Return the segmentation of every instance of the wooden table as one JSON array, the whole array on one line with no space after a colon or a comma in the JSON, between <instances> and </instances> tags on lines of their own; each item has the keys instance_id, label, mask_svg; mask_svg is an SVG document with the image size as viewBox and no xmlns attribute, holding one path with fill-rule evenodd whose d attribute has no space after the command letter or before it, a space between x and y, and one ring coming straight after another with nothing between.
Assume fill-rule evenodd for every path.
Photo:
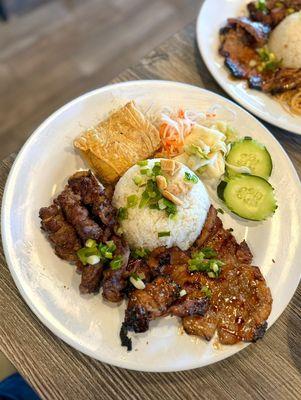
<instances>
[{"instance_id":1,"label":"wooden table","mask_svg":"<svg viewBox=\"0 0 301 400\"><path fill-rule=\"evenodd\" d=\"M301 286L281 317L267 333L264 339L244 350L231 358L212 366L185 372L171 373L141 373L119 369L96 361L72 349L46 329L29 309L20 296L8 271L2 251L0 257L0 348L43 398L48 399L85 399L167 399L171 400L212 399L262 399L285 400L301 398L301 348L300 344L301 318L300 306L301 298ZM127 70L118 77L114 82L139 79L165 79L185 82L209 89L220 94L225 95L212 78L200 58L195 41L194 24L175 35L144 58L135 66ZM286 134L282 131L273 127L269 127L287 151L299 173L301 173L301 137ZM0 196L2 194L7 176L15 157L14 153L0 163Z\"/></svg>"}]
</instances>

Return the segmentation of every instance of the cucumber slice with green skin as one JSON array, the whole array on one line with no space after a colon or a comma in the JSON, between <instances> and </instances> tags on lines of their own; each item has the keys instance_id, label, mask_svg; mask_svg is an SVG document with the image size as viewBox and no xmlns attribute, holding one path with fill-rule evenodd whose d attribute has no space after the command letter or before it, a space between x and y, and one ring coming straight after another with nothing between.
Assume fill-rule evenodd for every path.
<instances>
[{"instance_id":1,"label":"cucumber slice with green skin","mask_svg":"<svg viewBox=\"0 0 301 400\"><path fill-rule=\"evenodd\" d=\"M248 167L252 175L259 176L268 179L271 174L273 166L271 157L268 151L265 146L256 141L249 137L245 137L245 138L231 144L231 148L226 158L226 162L231 165L238 167ZM230 178L239 174L228 166L226 166L227 173Z\"/></svg>"},{"instance_id":2,"label":"cucumber slice with green skin","mask_svg":"<svg viewBox=\"0 0 301 400\"><path fill-rule=\"evenodd\" d=\"M264 220L273 215L273 214L277 208L276 200L274 194L274 189L266 180L261 177L245 174L240 175L232 178L224 185L224 189L222 195L224 201L230 210L239 216L245 219L257 221ZM222 190L220 186L220 195Z\"/></svg>"}]
</instances>

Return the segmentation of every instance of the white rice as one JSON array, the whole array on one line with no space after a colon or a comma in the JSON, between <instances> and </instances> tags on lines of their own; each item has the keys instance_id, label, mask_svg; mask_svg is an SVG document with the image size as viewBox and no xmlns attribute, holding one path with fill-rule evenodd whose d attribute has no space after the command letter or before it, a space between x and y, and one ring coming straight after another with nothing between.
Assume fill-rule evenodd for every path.
<instances>
[{"instance_id":1,"label":"white rice","mask_svg":"<svg viewBox=\"0 0 301 400\"><path fill-rule=\"evenodd\" d=\"M275 54L277 59L282 60L282 66L289 68L301 68L301 12L297 12L288 16L275 28L271 34L270 39L268 44L269 50Z\"/></svg>"},{"instance_id":2,"label":"white rice","mask_svg":"<svg viewBox=\"0 0 301 400\"><path fill-rule=\"evenodd\" d=\"M169 218L164 211L156 210L146 207L142 208L136 207L128 209L128 218L121 222L121 226L126 240L131 248L137 248L142 247L151 250L157 247L162 246L170 247L177 246L182 250L186 250L192 245L199 235L205 222L210 205L210 200L207 192L202 182L200 181L192 185L192 189L182 198L183 202L183 206L177 206L177 216L173 219ZM128 196L135 194L140 198L144 188L140 188L133 182L133 178L139 174L140 167L136 165L128 170L120 179L115 188L113 203L116 208L126 207ZM185 172L193 173L190 169L183 165L181 169L177 175L177 179L183 179ZM158 238L158 232L170 232L170 236ZM148 166L151 168L158 159L148 161Z\"/></svg>"}]
</instances>

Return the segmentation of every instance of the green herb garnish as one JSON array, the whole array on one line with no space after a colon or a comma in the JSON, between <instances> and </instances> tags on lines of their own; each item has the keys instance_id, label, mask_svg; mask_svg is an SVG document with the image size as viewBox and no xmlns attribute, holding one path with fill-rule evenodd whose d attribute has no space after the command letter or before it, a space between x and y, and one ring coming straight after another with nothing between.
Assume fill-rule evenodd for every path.
<instances>
[{"instance_id":1,"label":"green herb garnish","mask_svg":"<svg viewBox=\"0 0 301 400\"><path fill-rule=\"evenodd\" d=\"M198 178L195 174L192 174L188 172L185 172L184 181L187 182L196 184L197 183L199 179Z\"/></svg>"},{"instance_id":2,"label":"green herb garnish","mask_svg":"<svg viewBox=\"0 0 301 400\"><path fill-rule=\"evenodd\" d=\"M127 206L128 208L132 208L136 206L137 205L139 200L137 195L134 194L127 197Z\"/></svg>"},{"instance_id":3,"label":"green herb garnish","mask_svg":"<svg viewBox=\"0 0 301 400\"><path fill-rule=\"evenodd\" d=\"M136 259L141 259L146 257L150 254L150 250L149 250L146 248L139 248L135 249L132 253L132 257Z\"/></svg>"},{"instance_id":4,"label":"green herb garnish","mask_svg":"<svg viewBox=\"0 0 301 400\"><path fill-rule=\"evenodd\" d=\"M148 161L147 160L143 160L138 162L137 161L137 165L143 167L148 165Z\"/></svg>"},{"instance_id":5,"label":"green herb garnish","mask_svg":"<svg viewBox=\"0 0 301 400\"><path fill-rule=\"evenodd\" d=\"M269 11L268 10L266 3L266 0L258 0L256 4L256 8L261 11L265 12Z\"/></svg>"},{"instance_id":6,"label":"green herb garnish","mask_svg":"<svg viewBox=\"0 0 301 400\"><path fill-rule=\"evenodd\" d=\"M118 220L120 221L124 220L128 218L128 213L127 208L123 207L122 207L118 209L117 216Z\"/></svg>"},{"instance_id":7,"label":"green herb garnish","mask_svg":"<svg viewBox=\"0 0 301 400\"><path fill-rule=\"evenodd\" d=\"M207 298L211 298L212 294L212 293L209 287L207 286L203 286L201 290L205 295Z\"/></svg>"},{"instance_id":8,"label":"green herb garnish","mask_svg":"<svg viewBox=\"0 0 301 400\"><path fill-rule=\"evenodd\" d=\"M165 237L169 237L170 235L170 231L167 231L163 232L159 232L158 234L158 238Z\"/></svg>"},{"instance_id":9,"label":"green herb garnish","mask_svg":"<svg viewBox=\"0 0 301 400\"><path fill-rule=\"evenodd\" d=\"M193 257L189 260L189 264L188 269L192 272L206 272L210 278L215 278L219 277L221 271L221 267L225 264L220 260L213 258L217 256L216 252L212 248L204 248L200 251L193 254Z\"/></svg>"},{"instance_id":10,"label":"green herb garnish","mask_svg":"<svg viewBox=\"0 0 301 400\"><path fill-rule=\"evenodd\" d=\"M122 256L118 256L116 257L110 262L110 266L112 270L117 270L121 268L122 264Z\"/></svg>"},{"instance_id":11,"label":"green herb garnish","mask_svg":"<svg viewBox=\"0 0 301 400\"><path fill-rule=\"evenodd\" d=\"M140 176L135 176L133 179L134 183L138 186L141 186L142 185L144 181L142 177Z\"/></svg>"}]
</instances>

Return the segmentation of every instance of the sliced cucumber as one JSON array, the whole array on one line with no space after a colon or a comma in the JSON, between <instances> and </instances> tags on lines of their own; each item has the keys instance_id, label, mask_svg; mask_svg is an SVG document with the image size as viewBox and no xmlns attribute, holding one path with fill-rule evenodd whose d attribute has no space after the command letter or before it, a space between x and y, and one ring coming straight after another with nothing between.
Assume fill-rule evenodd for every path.
<instances>
[{"instance_id":1,"label":"sliced cucumber","mask_svg":"<svg viewBox=\"0 0 301 400\"><path fill-rule=\"evenodd\" d=\"M248 167L252 175L259 176L268 179L271 174L273 166L271 157L268 151L265 146L261 144L249 137L245 137L245 138L233 143L229 152L226 159L227 164L226 169L229 177L238 175L237 168L233 169L232 170L231 165L235 167Z\"/></svg>"},{"instance_id":2,"label":"sliced cucumber","mask_svg":"<svg viewBox=\"0 0 301 400\"><path fill-rule=\"evenodd\" d=\"M264 178L252 175L242 174L232 178L227 182L219 185L219 196L223 199L230 210L241 217L250 220L261 221L271 216L277 208L276 200L275 200L273 188Z\"/></svg>"}]
</instances>

